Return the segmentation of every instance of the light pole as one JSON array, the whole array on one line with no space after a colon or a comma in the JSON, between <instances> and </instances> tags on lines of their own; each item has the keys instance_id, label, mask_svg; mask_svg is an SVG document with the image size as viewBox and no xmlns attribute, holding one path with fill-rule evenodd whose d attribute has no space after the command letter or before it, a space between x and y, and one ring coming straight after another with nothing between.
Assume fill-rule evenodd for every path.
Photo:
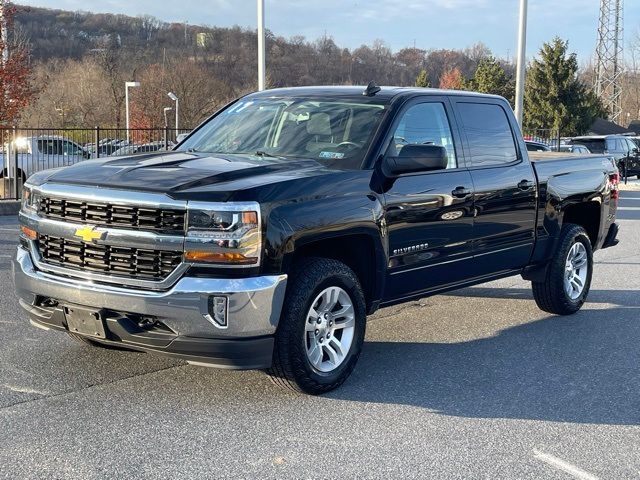
<instances>
[{"instance_id":1,"label":"light pole","mask_svg":"<svg viewBox=\"0 0 640 480\"><path fill-rule=\"evenodd\" d=\"M173 110L172 107L166 107L163 109L164 115L164 125L166 129L168 126L167 114L168 112Z\"/></svg>"},{"instance_id":2,"label":"light pole","mask_svg":"<svg viewBox=\"0 0 640 480\"><path fill-rule=\"evenodd\" d=\"M125 98L126 120L126 134L127 144L129 143L130 135L129 128L130 130L130 119L129 96L129 87L139 87L141 82L133 81L129 81L125 83Z\"/></svg>"},{"instance_id":3,"label":"light pole","mask_svg":"<svg viewBox=\"0 0 640 480\"><path fill-rule=\"evenodd\" d=\"M528 0L520 0L519 28L518 41L518 51L516 71L515 113L516 118L521 128L523 127L523 112L524 94L526 63L526 40L527 18L527 6Z\"/></svg>"},{"instance_id":4,"label":"light pole","mask_svg":"<svg viewBox=\"0 0 640 480\"><path fill-rule=\"evenodd\" d=\"M259 91L263 91L265 88L266 71L265 48L265 19L264 15L265 5L265 0L257 0L258 33L258 87Z\"/></svg>"},{"instance_id":5,"label":"light pole","mask_svg":"<svg viewBox=\"0 0 640 480\"><path fill-rule=\"evenodd\" d=\"M169 98L175 102L175 125L176 135L178 135L179 121L179 99L174 93L170 92L167 94Z\"/></svg>"}]
</instances>

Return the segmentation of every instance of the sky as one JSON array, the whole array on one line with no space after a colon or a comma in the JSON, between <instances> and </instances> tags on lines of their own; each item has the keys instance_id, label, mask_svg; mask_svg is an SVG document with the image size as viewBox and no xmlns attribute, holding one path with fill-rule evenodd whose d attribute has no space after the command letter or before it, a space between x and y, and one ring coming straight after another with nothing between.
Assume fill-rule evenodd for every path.
<instances>
[{"instance_id":1,"label":"sky","mask_svg":"<svg viewBox=\"0 0 640 480\"><path fill-rule=\"evenodd\" d=\"M446 48L461 49L480 41L487 45L498 58L513 58L517 48L517 28L519 0L266 0L266 25L276 36L304 35L310 41L328 34L341 47L354 48L381 38L395 51L410 46L426 49ZM133 15L149 14L168 22L187 22L194 25L256 27L256 0L91 0L17 0L16 3L42 7ZM580 63L586 63L592 58L596 43L599 8L599 0L529 0L529 12L527 54L529 58L536 54L542 43L556 36L569 40L571 50L578 53ZM625 42L640 30L640 0L627 0L625 7Z\"/></svg>"}]
</instances>

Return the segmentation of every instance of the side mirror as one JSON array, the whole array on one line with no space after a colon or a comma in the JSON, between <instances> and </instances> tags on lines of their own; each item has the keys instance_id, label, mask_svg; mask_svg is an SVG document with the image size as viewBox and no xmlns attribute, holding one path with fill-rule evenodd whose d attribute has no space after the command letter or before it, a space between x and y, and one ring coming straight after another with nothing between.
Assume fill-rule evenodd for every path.
<instances>
[{"instance_id":1,"label":"side mirror","mask_svg":"<svg viewBox=\"0 0 640 480\"><path fill-rule=\"evenodd\" d=\"M182 142L189 134L187 133L181 133L177 135L176 139L176 143L178 144Z\"/></svg>"},{"instance_id":2,"label":"side mirror","mask_svg":"<svg viewBox=\"0 0 640 480\"><path fill-rule=\"evenodd\" d=\"M630 150L630 155L637 156L638 156L640 152L639 148L634 148Z\"/></svg>"},{"instance_id":3,"label":"side mirror","mask_svg":"<svg viewBox=\"0 0 640 480\"><path fill-rule=\"evenodd\" d=\"M417 145L411 144L403 146L399 156L388 156L383 159L382 170L385 176L391 178L404 174L446 169L448 163L448 159L446 150L443 146L429 145Z\"/></svg>"}]
</instances>

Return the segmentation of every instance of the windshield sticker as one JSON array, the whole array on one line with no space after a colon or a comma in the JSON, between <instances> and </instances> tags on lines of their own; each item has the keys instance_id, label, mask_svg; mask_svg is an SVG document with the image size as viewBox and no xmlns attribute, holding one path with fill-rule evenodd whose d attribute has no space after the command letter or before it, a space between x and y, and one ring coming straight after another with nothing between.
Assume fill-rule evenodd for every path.
<instances>
[{"instance_id":1,"label":"windshield sticker","mask_svg":"<svg viewBox=\"0 0 640 480\"><path fill-rule=\"evenodd\" d=\"M342 159L346 156L345 155L344 153L336 152L323 151L319 153L319 158L326 159Z\"/></svg>"}]
</instances>

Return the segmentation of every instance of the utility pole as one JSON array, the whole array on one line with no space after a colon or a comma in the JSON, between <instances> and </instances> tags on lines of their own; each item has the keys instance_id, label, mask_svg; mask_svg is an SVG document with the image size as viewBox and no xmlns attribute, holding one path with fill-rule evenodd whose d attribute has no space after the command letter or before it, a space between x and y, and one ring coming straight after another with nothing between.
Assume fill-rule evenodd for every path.
<instances>
[{"instance_id":1,"label":"utility pole","mask_svg":"<svg viewBox=\"0 0 640 480\"><path fill-rule=\"evenodd\" d=\"M621 83L623 71L623 0L601 0L598 30L598 41L596 49L596 75L595 90L596 94L602 101L609 114L609 120L619 123L622 119L621 90Z\"/></svg>"},{"instance_id":2,"label":"utility pole","mask_svg":"<svg viewBox=\"0 0 640 480\"><path fill-rule=\"evenodd\" d=\"M265 0L257 0L257 9L258 31L258 88L260 92L265 89L266 78L265 41L265 17L264 13L265 7Z\"/></svg>"},{"instance_id":3,"label":"utility pole","mask_svg":"<svg viewBox=\"0 0 640 480\"><path fill-rule=\"evenodd\" d=\"M527 4L528 0L521 0L520 3L519 26L518 43L518 50L516 72L515 112L516 118L521 128L523 127L523 115L524 93L526 66L526 41L527 19Z\"/></svg>"}]
</instances>

